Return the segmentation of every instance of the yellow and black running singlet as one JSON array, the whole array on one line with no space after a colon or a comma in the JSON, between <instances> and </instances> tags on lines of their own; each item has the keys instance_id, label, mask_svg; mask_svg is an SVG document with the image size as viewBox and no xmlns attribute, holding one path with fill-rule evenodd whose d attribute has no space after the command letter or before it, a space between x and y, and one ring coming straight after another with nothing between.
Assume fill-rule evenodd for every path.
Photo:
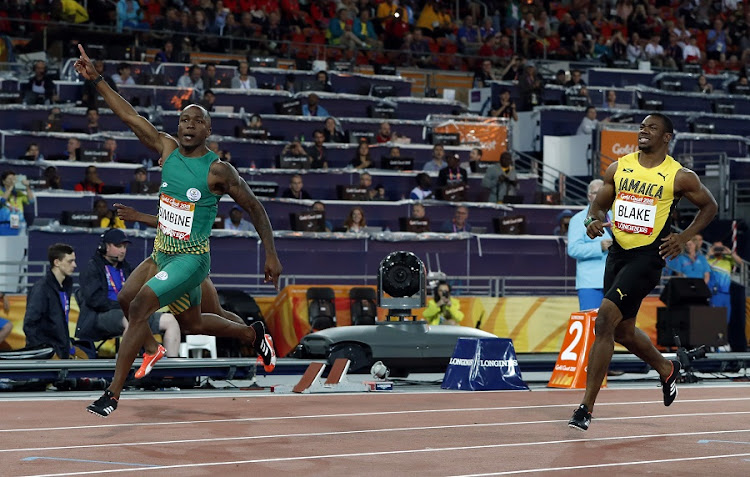
<instances>
[{"instance_id":1,"label":"yellow and black running singlet","mask_svg":"<svg viewBox=\"0 0 750 477\"><path fill-rule=\"evenodd\" d=\"M219 158L214 152L210 152L199 158L185 157L179 153L179 149L175 149L165 161L162 171L162 183L160 189L160 197L157 232L153 250L168 254L200 254L209 252L209 239L218 209L218 202L221 196L213 193L209 190L207 179L211 164Z\"/></svg>"},{"instance_id":2,"label":"yellow and black running singlet","mask_svg":"<svg viewBox=\"0 0 750 477\"><path fill-rule=\"evenodd\" d=\"M657 240L669 234L671 226L671 214L676 202L674 195L674 182L677 172L683 167L668 154L660 165L650 168L642 167L638 160L640 152L636 151L620 158L614 177L615 189L615 199L612 206L612 229L615 242L624 250L658 248L661 241Z\"/></svg>"}]
</instances>

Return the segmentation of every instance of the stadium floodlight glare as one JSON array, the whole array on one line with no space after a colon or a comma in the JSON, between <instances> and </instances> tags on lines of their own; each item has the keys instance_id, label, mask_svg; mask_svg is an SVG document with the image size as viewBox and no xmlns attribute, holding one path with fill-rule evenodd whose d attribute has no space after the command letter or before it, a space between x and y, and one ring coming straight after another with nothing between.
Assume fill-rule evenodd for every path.
<instances>
[{"instance_id":1,"label":"stadium floodlight glare","mask_svg":"<svg viewBox=\"0 0 750 477\"><path fill-rule=\"evenodd\" d=\"M388 315L402 318L411 315L411 309L424 307L426 298L425 283L426 272L424 264L414 253L406 251L397 251L390 254L381 261L378 271L378 306L391 310Z\"/></svg>"}]
</instances>

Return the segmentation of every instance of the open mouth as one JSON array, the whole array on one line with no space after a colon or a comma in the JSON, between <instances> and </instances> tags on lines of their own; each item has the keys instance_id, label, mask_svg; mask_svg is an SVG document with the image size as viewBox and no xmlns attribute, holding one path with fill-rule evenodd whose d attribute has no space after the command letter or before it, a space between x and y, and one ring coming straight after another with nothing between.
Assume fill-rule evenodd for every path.
<instances>
[{"instance_id":1,"label":"open mouth","mask_svg":"<svg viewBox=\"0 0 750 477\"><path fill-rule=\"evenodd\" d=\"M183 135L183 139L190 141L194 139L194 137L193 135L185 134Z\"/></svg>"}]
</instances>

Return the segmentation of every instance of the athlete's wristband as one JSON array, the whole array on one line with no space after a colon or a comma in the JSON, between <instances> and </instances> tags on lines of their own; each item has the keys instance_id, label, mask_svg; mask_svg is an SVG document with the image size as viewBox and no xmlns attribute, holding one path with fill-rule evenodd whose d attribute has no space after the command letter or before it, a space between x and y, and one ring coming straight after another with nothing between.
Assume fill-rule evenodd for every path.
<instances>
[{"instance_id":1,"label":"athlete's wristband","mask_svg":"<svg viewBox=\"0 0 750 477\"><path fill-rule=\"evenodd\" d=\"M91 80L91 84L94 86L95 86L100 82L104 80L103 76L101 75L98 76L98 77L93 80Z\"/></svg>"},{"instance_id":2,"label":"athlete's wristband","mask_svg":"<svg viewBox=\"0 0 750 477\"><path fill-rule=\"evenodd\" d=\"M586 218L583 223L584 227L587 227L592 223L597 220L598 220L596 217L590 216Z\"/></svg>"}]
</instances>

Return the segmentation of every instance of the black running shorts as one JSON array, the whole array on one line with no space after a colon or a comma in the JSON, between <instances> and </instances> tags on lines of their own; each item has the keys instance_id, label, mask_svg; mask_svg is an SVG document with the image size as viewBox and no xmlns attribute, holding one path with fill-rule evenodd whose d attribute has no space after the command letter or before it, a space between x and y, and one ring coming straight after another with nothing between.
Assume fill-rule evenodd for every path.
<instances>
[{"instance_id":1,"label":"black running shorts","mask_svg":"<svg viewBox=\"0 0 750 477\"><path fill-rule=\"evenodd\" d=\"M656 251L652 252L641 251L637 252L629 252L624 250L608 254L605 268L604 281L605 298L613 302L620 310L624 319L635 318L640 307L642 301L658 284L660 280L664 261Z\"/></svg>"}]
</instances>

